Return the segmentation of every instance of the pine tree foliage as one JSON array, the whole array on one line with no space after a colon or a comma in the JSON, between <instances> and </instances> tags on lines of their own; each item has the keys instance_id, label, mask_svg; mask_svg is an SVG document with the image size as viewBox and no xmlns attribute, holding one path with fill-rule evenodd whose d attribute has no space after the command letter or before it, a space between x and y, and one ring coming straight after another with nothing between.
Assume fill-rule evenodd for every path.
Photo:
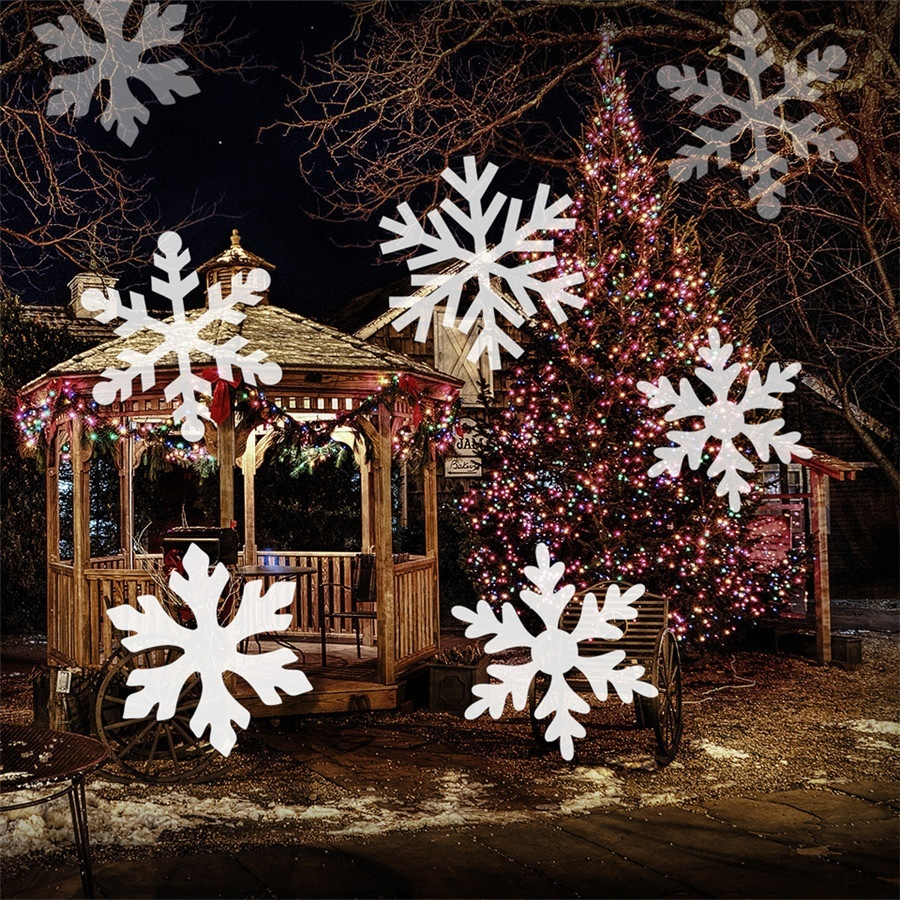
<instances>
[{"instance_id":1,"label":"pine tree foliage","mask_svg":"<svg viewBox=\"0 0 900 900\"><path fill-rule=\"evenodd\" d=\"M655 447L668 445L664 434L670 427L638 391L637 382L690 377L711 326L736 345L735 358L749 371L756 361L744 342L754 323L751 309L732 309L715 287L716 279L701 263L701 249L690 225L677 221L671 211L673 196L663 169L642 150L638 125L629 107L624 77L608 57L597 63L597 99L585 126L572 214L578 217L577 229L556 239L561 272L584 272L585 309L560 326L548 316L531 320L531 344L516 366L506 407L492 418L484 481L462 499L462 510L472 531L468 563L482 597L495 604L518 598L520 575L539 542L546 542L553 558L566 562L566 578L581 588L605 579L639 582L668 595L679 632L701 640L723 637L777 599L782 587L763 586L750 568L744 530L752 511L752 502L735 516L704 473L683 470L678 477L649 478Z\"/></svg>"}]
</instances>

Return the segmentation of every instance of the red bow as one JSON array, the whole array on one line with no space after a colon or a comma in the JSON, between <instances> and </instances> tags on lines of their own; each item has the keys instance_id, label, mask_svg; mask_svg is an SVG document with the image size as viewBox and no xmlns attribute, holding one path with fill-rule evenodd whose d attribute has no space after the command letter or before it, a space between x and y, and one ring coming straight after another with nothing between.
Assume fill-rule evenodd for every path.
<instances>
[{"instance_id":1,"label":"red bow","mask_svg":"<svg viewBox=\"0 0 900 900\"><path fill-rule=\"evenodd\" d=\"M398 381L398 388L410 395L413 399L417 399L420 392L418 383L415 377L406 373L399 376Z\"/></svg>"},{"instance_id":2,"label":"red bow","mask_svg":"<svg viewBox=\"0 0 900 900\"><path fill-rule=\"evenodd\" d=\"M210 417L217 425L222 423L228 418L232 406L230 389L236 388L240 382L240 378L232 380L227 380L220 377L217 368L207 368L200 373L202 378L211 383L213 390L210 409Z\"/></svg>"}]
</instances>

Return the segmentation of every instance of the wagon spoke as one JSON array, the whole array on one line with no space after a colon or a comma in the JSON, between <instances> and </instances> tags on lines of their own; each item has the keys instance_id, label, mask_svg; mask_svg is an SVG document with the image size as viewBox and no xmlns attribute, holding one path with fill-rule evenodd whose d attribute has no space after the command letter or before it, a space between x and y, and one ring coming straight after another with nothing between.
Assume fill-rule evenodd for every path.
<instances>
[{"instance_id":1,"label":"wagon spoke","mask_svg":"<svg viewBox=\"0 0 900 900\"><path fill-rule=\"evenodd\" d=\"M120 757L127 755L130 750L140 741L144 739L156 722L156 719L151 719L144 729L141 731L119 751Z\"/></svg>"}]
</instances>

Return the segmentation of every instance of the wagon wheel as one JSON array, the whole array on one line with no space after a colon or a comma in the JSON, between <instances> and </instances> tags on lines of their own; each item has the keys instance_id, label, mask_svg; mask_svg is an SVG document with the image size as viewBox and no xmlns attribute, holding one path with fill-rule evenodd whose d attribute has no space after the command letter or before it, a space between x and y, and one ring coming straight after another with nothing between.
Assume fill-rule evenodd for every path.
<instances>
[{"instance_id":1,"label":"wagon wheel","mask_svg":"<svg viewBox=\"0 0 900 900\"><path fill-rule=\"evenodd\" d=\"M534 713L548 691L550 683L550 677L543 672L539 672L535 676L529 688L529 712L531 727L535 740L541 749L547 749L548 745L545 739L549 718L538 719Z\"/></svg>"},{"instance_id":2,"label":"wagon wheel","mask_svg":"<svg viewBox=\"0 0 900 900\"><path fill-rule=\"evenodd\" d=\"M652 671L652 683L657 687L659 694L644 707L656 735L657 749L656 759L659 765L666 766L674 759L681 739L683 727L682 708L682 676L679 650L674 635L670 630L666 630L660 636L657 642Z\"/></svg>"},{"instance_id":3,"label":"wagon wheel","mask_svg":"<svg viewBox=\"0 0 900 900\"><path fill-rule=\"evenodd\" d=\"M131 652L121 648L108 660L101 674L94 710L94 722L99 739L110 748L112 758L130 775L141 781L152 783L172 783L198 780L201 775L207 778L217 774L220 767L212 764L223 759L206 739L195 737L188 723L200 699L201 687L199 674L193 673L183 686L172 718L160 721L156 719L156 708L146 717L139 719L122 719L126 699L135 689L125 684L132 669L156 667L170 663L182 654L181 648L164 647L148 651Z\"/></svg>"}]
</instances>

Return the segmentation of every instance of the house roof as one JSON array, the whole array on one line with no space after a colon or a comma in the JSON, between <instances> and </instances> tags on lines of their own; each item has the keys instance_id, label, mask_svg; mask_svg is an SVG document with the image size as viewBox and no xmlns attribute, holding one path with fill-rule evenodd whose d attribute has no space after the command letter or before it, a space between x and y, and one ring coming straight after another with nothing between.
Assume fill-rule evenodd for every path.
<instances>
[{"instance_id":1,"label":"house roof","mask_svg":"<svg viewBox=\"0 0 900 900\"><path fill-rule=\"evenodd\" d=\"M812 455L808 458L803 458L796 456L792 456L792 461L838 480L855 480L857 472L870 468L875 468L877 464L866 462L849 462L814 449L810 448Z\"/></svg>"},{"instance_id":2,"label":"house roof","mask_svg":"<svg viewBox=\"0 0 900 900\"><path fill-rule=\"evenodd\" d=\"M43 326L65 330L77 341L85 345L94 345L116 338L113 325L104 324L91 317L76 317L70 305L56 305L48 306L23 303L21 310L24 317Z\"/></svg>"},{"instance_id":3,"label":"house roof","mask_svg":"<svg viewBox=\"0 0 900 900\"><path fill-rule=\"evenodd\" d=\"M201 338L220 345L237 334L245 338L251 350L262 350L285 370L313 371L351 371L384 373L401 372L415 374L455 387L462 382L419 361L373 344L324 324L274 306L261 305L244 309L245 319L237 325L216 320L201 331ZM23 394L32 391L47 379L80 375L84 376L99 375L106 367L123 368L125 364L120 357L123 351L151 352L161 342L158 334L143 329L130 336L113 340L79 354L55 366L21 389ZM176 354L170 351L155 364L157 369L175 367L177 363ZM191 352L191 364L208 365L215 361L208 354ZM206 310L198 309L187 314L190 321L199 317Z\"/></svg>"},{"instance_id":4,"label":"house roof","mask_svg":"<svg viewBox=\"0 0 900 900\"><path fill-rule=\"evenodd\" d=\"M384 326L402 314L408 308L404 306L390 307L391 296L426 297L434 291L434 285L418 287L411 286L409 274L384 286L351 299L327 319L329 323L366 340ZM493 280L493 288L511 307L527 318L518 300L506 289L505 282ZM466 263L455 261L449 264L424 268L419 272L439 275L451 275L460 271ZM469 292L474 296L474 286L471 278L463 288L463 297L470 299Z\"/></svg>"}]
</instances>

